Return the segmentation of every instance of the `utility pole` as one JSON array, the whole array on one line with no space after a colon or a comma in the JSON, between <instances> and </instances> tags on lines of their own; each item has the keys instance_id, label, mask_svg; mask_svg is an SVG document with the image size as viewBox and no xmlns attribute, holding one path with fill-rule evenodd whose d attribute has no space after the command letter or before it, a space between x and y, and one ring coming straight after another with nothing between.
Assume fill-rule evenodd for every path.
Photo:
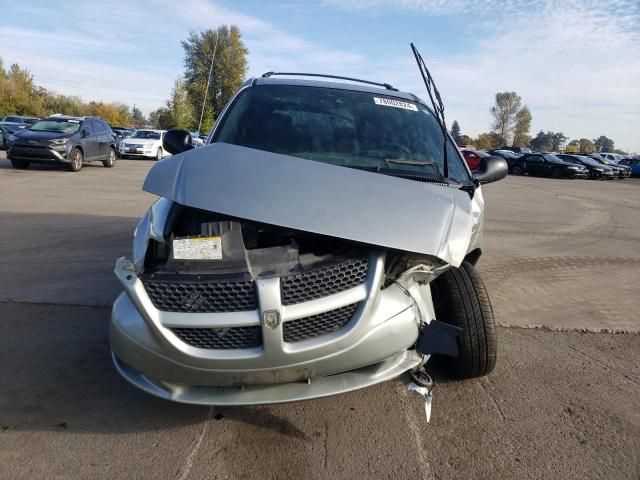
<instances>
[{"instance_id":1,"label":"utility pole","mask_svg":"<svg viewBox=\"0 0 640 480\"><path fill-rule=\"evenodd\" d=\"M209 87L215 58L217 47L219 33L216 31L216 38L214 46L213 54L212 55L210 69L206 86L203 103L201 113L200 119L198 127L198 135L201 135L200 130L202 122Z\"/></svg>"}]
</instances>

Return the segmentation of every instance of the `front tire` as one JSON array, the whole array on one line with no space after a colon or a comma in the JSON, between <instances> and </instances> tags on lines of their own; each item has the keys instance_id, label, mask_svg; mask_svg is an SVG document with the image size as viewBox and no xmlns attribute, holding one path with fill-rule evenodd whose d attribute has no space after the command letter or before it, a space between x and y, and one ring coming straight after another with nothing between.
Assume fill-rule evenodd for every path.
<instances>
[{"instance_id":1,"label":"front tire","mask_svg":"<svg viewBox=\"0 0 640 480\"><path fill-rule=\"evenodd\" d=\"M560 178L562 175L561 170L557 168L553 168L551 172L551 177L554 178Z\"/></svg>"},{"instance_id":2,"label":"front tire","mask_svg":"<svg viewBox=\"0 0 640 480\"><path fill-rule=\"evenodd\" d=\"M156 156L156 161L162 160L163 156L163 153L162 148L158 148Z\"/></svg>"},{"instance_id":3,"label":"front tire","mask_svg":"<svg viewBox=\"0 0 640 480\"><path fill-rule=\"evenodd\" d=\"M512 167L512 174L516 176L519 176L523 174L522 168L519 166L516 166Z\"/></svg>"},{"instance_id":4,"label":"front tire","mask_svg":"<svg viewBox=\"0 0 640 480\"><path fill-rule=\"evenodd\" d=\"M495 367L497 355L497 335L493 311L488 294L479 274L471 263L464 262L459 268L451 268L438 277L431 285L436 317L439 320L459 328L458 342L459 354L456 358L444 356L440 358L442 366L453 378L474 378L484 376L490 373Z\"/></svg>"},{"instance_id":5,"label":"front tire","mask_svg":"<svg viewBox=\"0 0 640 480\"><path fill-rule=\"evenodd\" d=\"M113 148L109 148L109 152L108 152L106 160L102 162L104 167L107 168L112 168L115 166L116 160L116 153L114 149Z\"/></svg>"},{"instance_id":6,"label":"front tire","mask_svg":"<svg viewBox=\"0 0 640 480\"><path fill-rule=\"evenodd\" d=\"M17 169L21 169L24 170L29 168L30 167L30 163L29 161L21 160L17 160L11 159L10 161L13 167Z\"/></svg>"},{"instance_id":7,"label":"front tire","mask_svg":"<svg viewBox=\"0 0 640 480\"><path fill-rule=\"evenodd\" d=\"M74 148L71 153L70 156L69 171L76 172L80 171L83 165L84 158L83 153L79 148Z\"/></svg>"}]
</instances>

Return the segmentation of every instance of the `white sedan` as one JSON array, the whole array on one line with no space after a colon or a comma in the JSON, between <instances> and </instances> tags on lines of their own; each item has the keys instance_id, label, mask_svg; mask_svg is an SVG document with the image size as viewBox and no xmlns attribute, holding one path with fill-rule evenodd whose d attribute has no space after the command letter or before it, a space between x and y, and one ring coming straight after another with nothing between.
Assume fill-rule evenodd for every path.
<instances>
[{"instance_id":1,"label":"white sedan","mask_svg":"<svg viewBox=\"0 0 640 480\"><path fill-rule=\"evenodd\" d=\"M134 134L120 142L119 147L119 153L121 158L153 158L160 160L170 154L164 150L162 144L164 135L166 131L160 130L141 129L134 132Z\"/></svg>"}]
</instances>

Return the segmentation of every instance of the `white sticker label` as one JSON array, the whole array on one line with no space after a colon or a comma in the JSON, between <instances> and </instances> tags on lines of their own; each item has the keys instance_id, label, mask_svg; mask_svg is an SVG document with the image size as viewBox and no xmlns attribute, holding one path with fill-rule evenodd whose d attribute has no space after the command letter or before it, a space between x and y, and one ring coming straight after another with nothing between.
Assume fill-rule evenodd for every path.
<instances>
[{"instance_id":1,"label":"white sticker label","mask_svg":"<svg viewBox=\"0 0 640 480\"><path fill-rule=\"evenodd\" d=\"M385 98L374 97L375 104L380 105L387 106L404 109L418 112L417 108L414 104L397 100Z\"/></svg>"},{"instance_id":2,"label":"white sticker label","mask_svg":"<svg viewBox=\"0 0 640 480\"><path fill-rule=\"evenodd\" d=\"M73 120L71 119L67 121L70 123L80 123L79 120Z\"/></svg>"},{"instance_id":3,"label":"white sticker label","mask_svg":"<svg viewBox=\"0 0 640 480\"><path fill-rule=\"evenodd\" d=\"M173 255L175 260L218 260L222 259L221 237L205 237L203 238L197 238L177 239L173 240Z\"/></svg>"}]
</instances>

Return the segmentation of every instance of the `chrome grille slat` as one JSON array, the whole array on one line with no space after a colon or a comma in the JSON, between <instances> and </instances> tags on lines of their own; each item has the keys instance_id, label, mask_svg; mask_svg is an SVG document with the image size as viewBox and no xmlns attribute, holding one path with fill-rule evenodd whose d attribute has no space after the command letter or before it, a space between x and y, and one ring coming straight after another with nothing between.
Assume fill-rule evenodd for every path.
<instances>
[{"instance_id":1,"label":"chrome grille slat","mask_svg":"<svg viewBox=\"0 0 640 480\"><path fill-rule=\"evenodd\" d=\"M245 311L257 310L257 297L253 281L220 282L207 280L170 279L156 279L144 278L142 282L154 306L161 311L176 312L192 312L215 313Z\"/></svg>"},{"instance_id":2,"label":"chrome grille slat","mask_svg":"<svg viewBox=\"0 0 640 480\"><path fill-rule=\"evenodd\" d=\"M359 303L355 303L350 305L300 319L288 321L283 323L283 337L285 342L292 343L306 340L329 334L338 330L345 326L353 316L358 307Z\"/></svg>"},{"instance_id":3,"label":"chrome grille slat","mask_svg":"<svg viewBox=\"0 0 640 480\"><path fill-rule=\"evenodd\" d=\"M332 265L315 268L305 272L285 276L281 278L281 299L283 305L291 305L328 296L348 289L364 283L368 272L369 262L367 258L351 259Z\"/></svg>"},{"instance_id":4,"label":"chrome grille slat","mask_svg":"<svg viewBox=\"0 0 640 480\"><path fill-rule=\"evenodd\" d=\"M206 349L243 349L259 347L262 343L262 338L260 326L253 327L212 328L173 328L170 330L184 342L194 347Z\"/></svg>"}]
</instances>

